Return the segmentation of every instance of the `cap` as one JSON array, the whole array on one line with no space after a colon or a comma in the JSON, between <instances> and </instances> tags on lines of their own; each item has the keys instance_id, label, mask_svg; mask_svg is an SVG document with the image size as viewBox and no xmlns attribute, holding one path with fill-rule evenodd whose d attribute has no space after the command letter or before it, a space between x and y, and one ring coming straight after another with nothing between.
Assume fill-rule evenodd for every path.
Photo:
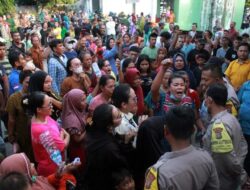
<instances>
[{"instance_id":1,"label":"cap","mask_svg":"<svg viewBox=\"0 0 250 190\"><path fill-rule=\"evenodd\" d=\"M67 43L76 43L77 41L77 40L71 37L66 37L64 40L65 45Z\"/></svg>"}]
</instances>

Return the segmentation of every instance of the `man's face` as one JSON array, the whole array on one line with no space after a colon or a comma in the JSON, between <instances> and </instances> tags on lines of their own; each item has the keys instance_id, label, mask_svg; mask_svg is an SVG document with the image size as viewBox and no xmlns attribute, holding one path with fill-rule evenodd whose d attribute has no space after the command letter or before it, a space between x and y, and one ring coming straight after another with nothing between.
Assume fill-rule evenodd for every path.
<instances>
[{"instance_id":1,"label":"man's face","mask_svg":"<svg viewBox=\"0 0 250 190\"><path fill-rule=\"evenodd\" d=\"M230 28L234 28L235 26L234 22L231 22L230 24Z\"/></svg>"},{"instance_id":2,"label":"man's face","mask_svg":"<svg viewBox=\"0 0 250 190\"><path fill-rule=\"evenodd\" d=\"M184 43L184 39L183 38L179 38L176 45L176 48L182 48Z\"/></svg>"},{"instance_id":3,"label":"man's face","mask_svg":"<svg viewBox=\"0 0 250 190\"><path fill-rule=\"evenodd\" d=\"M55 53L59 55L62 55L64 51L64 47L62 43L58 44L54 49Z\"/></svg>"},{"instance_id":4,"label":"man's face","mask_svg":"<svg viewBox=\"0 0 250 190\"><path fill-rule=\"evenodd\" d=\"M215 83L216 81L215 77L212 76L211 70L206 70L202 71L202 72L200 85L204 91L211 85Z\"/></svg>"},{"instance_id":5,"label":"man's face","mask_svg":"<svg viewBox=\"0 0 250 190\"><path fill-rule=\"evenodd\" d=\"M156 41L156 37L150 37L150 45L151 47L155 47Z\"/></svg>"},{"instance_id":6,"label":"man's face","mask_svg":"<svg viewBox=\"0 0 250 190\"><path fill-rule=\"evenodd\" d=\"M21 42L21 38L19 33L14 33L12 37L13 41L16 43L20 43Z\"/></svg>"},{"instance_id":7,"label":"man's face","mask_svg":"<svg viewBox=\"0 0 250 190\"><path fill-rule=\"evenodd\" d=\"M240 41L236 39L233 41L233 45L235 49L236 48L237 49L240 43Z\"/></svg>"},{"instance_id":8,"label":"man's face","mask_svg":"<svg viewBox=\"0 0 250 190\"><path fill-rule=\"evenodd\" d=\"M0 46L0 60L4 59L6 52L6 47L4 46Z\"/></svg>"},{"instance_id":9,"label":"man's face","mask_svg":"<svg viewBox=\"0 0 250 190\"><path fill-rule=\"evenodd\" d=\"M245 46L240 46L238 49L237 54L239 59L243 60L247 60L248 58L249 51L247 47Z\"/></svg>"},{"instance_id":10,"label":"man's face","mask_svg":"<svg viewBox=\"0 0 250 190\"><path fill-rule=\"evenodd\" d=\"M192 30L195 31L196 31L196 25L193 24L192 26Z\"/></svg>"},{"instance_id":11,"label":"man's face","mask_svg":"<svg viewBox=\"0 0 250 190\"><path fill-rule=\"evenodd\" d=\"M138 53L133 51L129 51L129 57L134 61L132 62L136 62L138 55Z\"/></svg>"}]
</instances>

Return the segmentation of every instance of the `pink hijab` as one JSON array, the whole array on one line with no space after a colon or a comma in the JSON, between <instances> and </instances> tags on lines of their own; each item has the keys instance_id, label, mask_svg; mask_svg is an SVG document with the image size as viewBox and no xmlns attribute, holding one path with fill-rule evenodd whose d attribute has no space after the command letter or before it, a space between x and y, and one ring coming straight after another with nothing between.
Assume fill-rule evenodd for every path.
<instances>
[{"instance_id":1,"label":"pink hijab","mask_svg":"<svg viewBox=\"0 0 250 190\"><path fill-rule=\"evenodd\" d=\"M63 109L61 119L62 117L62 125L64 129L75 128L80 129L78 130L82 131L84 130L85 122L85 118L86 114L84 109L83 111L80 105L81 105L82 98L85 94L82 90L78 89L73 89L67 93L63 98Z\"/></svg>"},{"instance_id":2,"label":"pink hijab","mask_svg":"<svg viewBox=\"0 0 250 190\"><path fill-rule=\"evenodd\" d=\"M0 166L0 176L5 175L6 175L11 172L18 172L23 174L27 176L32 182L32 190L55 190L55 188L50 185L46 178L41 176L35 176L35 181L32 181L31 163L27 156L23 153L17 153L19 154L14 154L10 156L9 156L3 160Z\"/></svg>"}]
</instances>

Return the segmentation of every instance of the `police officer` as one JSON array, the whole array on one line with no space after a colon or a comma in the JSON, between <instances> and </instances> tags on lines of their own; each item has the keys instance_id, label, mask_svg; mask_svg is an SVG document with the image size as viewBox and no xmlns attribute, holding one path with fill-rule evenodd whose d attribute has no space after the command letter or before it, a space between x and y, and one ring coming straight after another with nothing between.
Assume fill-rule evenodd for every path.
<instances>
[{"instance_id":1,"label":"police officer","mask_svg":"<svg viewBox=\"0 0 250 190\"><path fill-rule=\"evenodd\" d=\"M243 163L247 153L247 144L244 138L240 125L238 121L232 114L228 113L225 106L227 99L227 88L222 84L212 84L208 89L205 96L205 103L212 118L208 127L206 133L203 138L204 144L204 148L208 150L211 154L214 160L218 174L220 182L220 189L223 190L229 190L227 189L235 190L239 188L239 187L246 182L246 173L243 167Z\"/></svg>"},{"instance_id":2,"label":"police officer","mask_svg":"<svg viewBox=\"0 0 250 190\"><path fill-rule=\"evenodd\" d=\"M144 189L147 190L165 190L169 189L182 190L202 190L206 189L213 190L219 190L219 182L215 166L211 157L208 152L194 147L190 144L190 140L191 136L194 131L194 125L195 119L194 114L192 108L185 106L179 106L171 109L167 112L165 118L166 120L164 129L164 133L165 137L171 146L173 152L168 152L161 156L157 163L148 169L146 175L146 179Z\"/></svg>"}]
</instances>

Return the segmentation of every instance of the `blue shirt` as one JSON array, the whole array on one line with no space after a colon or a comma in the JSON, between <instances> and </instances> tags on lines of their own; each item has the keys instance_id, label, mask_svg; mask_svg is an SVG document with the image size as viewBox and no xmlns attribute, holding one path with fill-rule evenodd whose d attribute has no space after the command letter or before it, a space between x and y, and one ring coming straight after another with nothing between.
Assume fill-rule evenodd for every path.
<instances>
[{"instance_id":1,"label":"blue shirt","mask_svg":"<svg viewBox=\"0 0 250 190\"><path fill-rule=\"evenodd\" d=\"M60 91L61 85L64 79L67 75L66 68L67 60L68 60L66 56L64 55L60 58L64 64L64 67L56 58L52 57L50 58L48 62L48 73L52 78L53 79L52 83L52 87L53 91L59 95L60 93Z\"/></svg>"},{"instance_id":2,"label":"blue shirt","mask_svg":"<svg viewBox=\"0 0 250 190\"><path fill-rule=\"evenodd\" d=\"M10 95L21 90L22 89L22 85L19 82L19 78L20 70L14 69L14 67L11 71L11 73L10 73L8 78L9 80L9 95Z\"/></svg>"},{"instance_id":3,"label":"blue shirt","mask_svg":"<svg viewBox=\"0 0 250 190\"><path fill-rule=\"evenodd\" d=\"M238 96L240 103L240 108L238 114L240 123L244 134L250 135L250 119L249 115L250 111L250 81L246 81L242 86L238 94Z\"/></svg>"},{"instance_id":4,"label":"blue shirt","mask_svg":"<svg viewBox=\"0 0 250 190\"><path fill-rule=\"evenodd\" d=\"M118 71L116 66L115 57L115 56L118 52L118 48L116 45L110 50L105 50L103 54L103 58L108 60L112 69L112 71L116 74L114 75L118 75Z\"/></svg>"}]
</instances>

